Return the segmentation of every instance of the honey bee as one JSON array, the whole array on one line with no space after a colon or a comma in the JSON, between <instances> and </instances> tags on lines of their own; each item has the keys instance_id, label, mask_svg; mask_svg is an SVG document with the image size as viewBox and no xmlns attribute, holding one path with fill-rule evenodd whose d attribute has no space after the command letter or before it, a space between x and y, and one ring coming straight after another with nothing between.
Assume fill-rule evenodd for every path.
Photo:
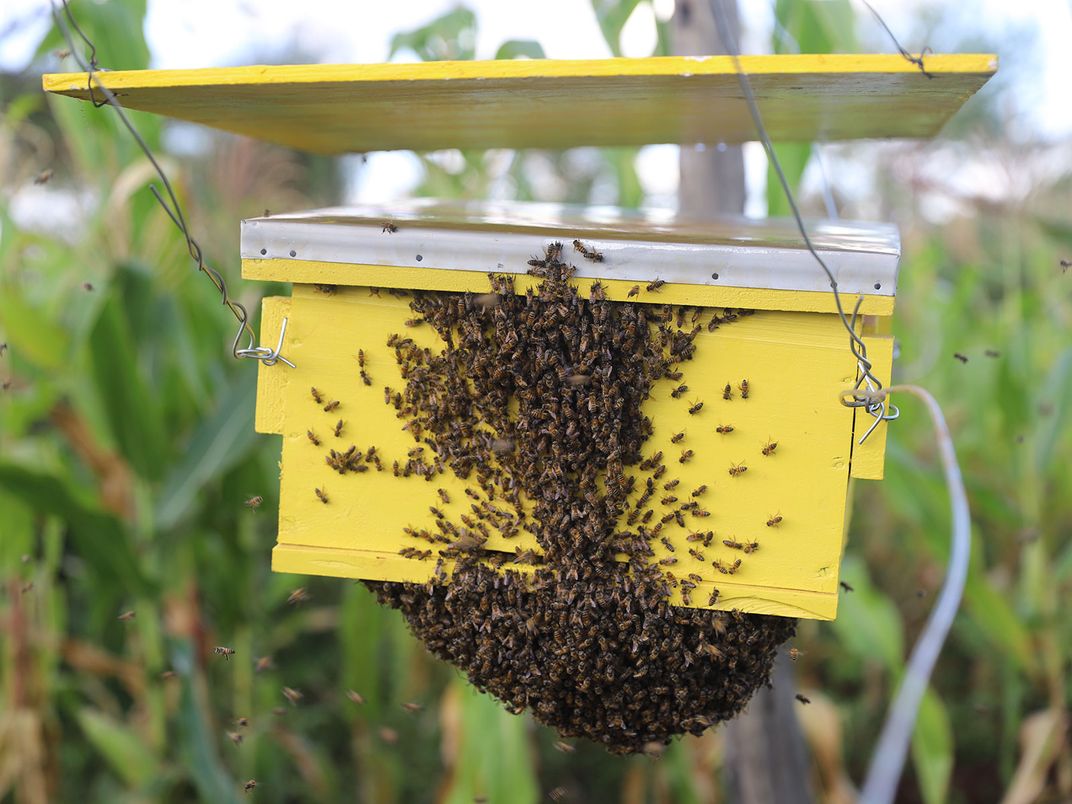
<instances>
[{"instance_id":1,"label":"honey bee","mask_svg":"<svg viewBox=\"0 0 1072 804\"><path fill-rule=\"evenodd\" d=\"M665 506L670 505L675 502L677 502L678 498L672 495L669 495L661 499L661 504Z\"/></svg>"},{"instance_id":2,"label":"honey bee","mask_svg":"<svg viewBox=\"0 0 1072 804\"><path fill-rule=\"evenodd\" d=\"M748 470L747 466L743 464L732 464L728 471L730 476L734 477L738 477L744 473Z\"/></svg>"},{"instance_id":3,"label":"honey bee","mask_svg":"<svg viewBox=\"0 0 1072 804\"><path fill-rule=\"evenodd\" d=\"M680 481L678 478L673 480L669 481L663 485L664 490L671 491L679 485Z\"/></svg>"},{"instance_id":4,"label":"honey bee","mask_svg":"<svg viewBox=\"0 0 1072 804\"><path fill-rule=\"evenodd\" d=\"M956 360L960 361L962 364L966 364L968 362L968 358L966 355L959 353L954 353L953 356Z\"/></svg>"},{"instance_id":5,"label":"honey bee","mask_svg":"<svg viewBox=\"0 0 1072 804\"><path fill-rule=\"evenodd\" d=\"M587 259L594 262L602 262L604 259L603 255L599 252L593 249L586 248L584 244L576 238L573 242L574 248L579 252Z\"/></svg>"},{"instance_id":6,"label":"honey bee","mask_svg":"<svg viewBox=\"0 0 1072 804\"><path fill-rule=\"evenodd\" d=\"M665 281L657 278L650 283L646 286L647 291L651 292L655 292L659 290L666 284Z\"/></svg>"},{"instance_id":7,"label":"honey bee","mask_svg":"<svg viewBox=\"0 0 1072 804\"><path fill-rule=\"evenodd\" d=\"M676 444L683 440L685 436L685 432L683 431L672 435L671 439L671 443Z\"/></svg>"},{"instance_id":8,"label":"honey bee","mask_svg":"<svg viewBox=\"0 0 1072 804\"><path fill-rule=\"evenodd\" d=\"M627 294L627 298L630 298L638 296L640 291L640 285L634 285Z\"/></svg>"},{"instance_id":9,"label":"honey bee","mask_svg":"<svg viewBox=\"0 0 1072 804\"><path fill-rule=\"evenodd\" d=\"M743 379L739 384L738 387L741 393L742 399L749 399L749 382L747 379Z\"/></svg>"},{"instance_id":10,"label":"honey bee","mask_svg":"<svg viewBox=\"0 0 1072 804\"><path fill-rule=\"evenodd\" d=\"M724 564L720 561L716 559L713 564L716 569L723 574L731 575L737 572L741 564L741 559L737 559L731 564Z\"/></svg>"},{"instance_id":11,"label":"honey bee","mask_svg":"<svg viewBox=\"0 0 1072 804\"><path fill-rule=\"evenodd\" d=\"M444 504L450 504L450 497L445 489L439 488L436 492Z\"/></svg>"},{"instance_id":12,"label":"honey bee","mask_svg":"<svg viewBox=\"0 0 1072 804\"><path fill-rule=\"evenodd\" d=\"M229 739L235 744L237 745L241 744L244 738L242 734L237 732L227 731L226 734Z\"/></svg>"},{"instance_id":13,"label":"honey bee","mask_svg":"<svg viewBox=\"0 0 1072 804\"><path fill-rule=\"evenodd\" d=\"M213 653L227 658L235 654L235 649L223 646L218 646L213 649Z\"/></svg>"},{"instance_id":14,"label":"honey bee","mask_svg":"<svg viewBox=\"0 0 1072 804\"><path fill-rule=\"evenodd\" d=\"M310 442L315 446L320 446L321 442L319 438L314 434L312 430L307 430L307 436Z\"/></svg>"},{"instance_id":15,"label":"honey bee","mask_svg":"<svg viewBox=\"0 0 1072 804\"><path fill-rule=\"evenodd\" d=\"M732 549L742 549L744 545L740 542L735 539L724 539L723 542L724 545Z\"/></svg>"},{"instance_id":16,"label":"honey bee","mask_svg":"<svg viewBox=\"0 0 1072 804\"><path fill-rule=\"evenodd\" d=\"M249 725L249 721L247 717L239 717L235 719L236 726L240 728L244 728Z\"/></svg>"},{"instance_id":17,"label":"honey bee","mask_svg":"<svg viewBox=\"0 0 1072 804\"><path fill-rule=\"evenodd\" d=\"M324 405L323 410L326 412L331 412L335 410L340 406L340 402L338 400L334 400Z\"/></svg>"},{"instance_id":18,"label":"honey bee","mask_svg":"<svg viewBox=\"0 0 1072 804\"><path fill-rule=\"evenodd\" d=\"M386 744L393 745L398 741L398 732L392 728L384 726L379 729L379 736Z\"/></svg>"},{"instance_id":19,"label":"honey bee","mask_svg":"<svg viewBox=\"0 0 1072 804\"><path fill-rule=\"evenodd\" d=\"M358 358L359 368L364 369L366 366L366 358L363 349L358 349Z\"/></svg>"},{"instance_id":20,"label":"honey bee","mask_svg":"<svg viewBox=\"0 0 1072 804\"><path fill-rule=\"evenodd\" d=\"M694 451L690 449L685 449L687 450L683 450L679 458L679 462L683 464L689 461L694 455Z\"/></svg>"},{"instance_id":21,"label":"honey bee","mask_svg":"<svg viewBox=\"0 0 1072 804\"><path fill-rule=\"evenodd\" d=\"M315 493L317 497L323 504L327 504L329 502L329 498L325 491L319 487L314 489Z\"/></svg>"},{"instance_id":22,"label":"honey bee","mask_svg":"<svg viewBox=\"0 0 1072 804\"><path fill-rule=\"evenodd\" d=\"M347 698L352 702L357 705L363 705L365 701L364 697L352 689L348 689L346 693Z\"/></svg>"},{"instance_id":23,"label":"honey bee","mask_svg":"<svg viewBox=\"0 0 1072 804\"><path fill-rule=\"evenodd\" d=\"M839 581L839 585L847 592L853 592L854 588L846 582L842 581Z\"/></svg>"},{"instance_id":24,"label":"honey bee","mask_svg":"<svg viewBox=\"0 0 1072 804\"><path fill-rule=\"evenodd\" d=\"M810 699L802 694L798 693L794 696L799 702L806 705L811 703Z\"/></svg>"},{"instance_id":25,"label":"honey bee","mask_svg":"<svg viewBox=\"0 0 1072 804\"><path fill-rule=\"evenodd\" d=\"M33 182L36 185L42 185L48 182L53 177L53 169L47 168L38 173Z\"/></svg>"},{"instance_id":26,"label":"honey bee","mask_svg":"<svg viewBox=\"0 0 1072 804\"><path fill-rule=\"evenodd\" d=\"M702 484L691 492L691 496L694 498L698 497L704 494L708 488L706 484Z\"/></svg>"},{"instance_id":27,"label":"honey bee","mask_svg":"<svg viewBox=\"0 0 1072 804\"><path fill-rule=\"evenodd\" d=\"M657 480L662 477L666 470L666 465L661 465L653 472L653 478Z\"/></svg>"},{"instance_id":28,"label":"honey bee","mask_svg":"<svg viewBox=\"0 0 1072 804\"><path fill-rule=\"evenodd\" d=\"M136 614L133 610L129 610L124 612L117 616L117 620L127 622L135 619Z\"/></svg>"},{"instance_id":29,"label":"honey bee","mask_svg":"<svg viewBox=\"0 0 1072 804\"><path fill-rule=\"evenodd\" d=\"M575 746L572 745L563 741L556 741L554 744L554 748L559 751L565 753L575 753Z\"/></svg>"},{"instance_id":30,"label":"honey bee","mask_svg":"<svg viewBox=\"0 0 1072 804\"><path fill-rule=\"evenodd\" d=\"M299 690L285 686L282 689L282 693L291 705L295 705L304 698L304 694Z\"/></svg>"},{"instance_id":31,"label":"honey bee","mask_svg":"<svg viewBox=\"0 0 1072 804\"><path fill-rule=\"evenodd\" d=\"M255 779L250 779L244 783L243 788L244 792L249 792L257 787L257 783Z\"/></svg>"},{"instance_id":32,"label":"honey bee","mask_svg":"<svg viewBox=\"0 0 1072 804\"><path fill-rule=\"evenodd\" d=\"M758 541L752 541L744 544L743 551L747 554L752 553L759 549L759 545Z\"/></svg>"},{"instance_id":33,"label":"honey bee","mask_svg":"<svg viewBox=\"0 0 1072 804\"><path fill-rule=\"evenodd\" d=\"M388 221L383 223L381 233L395 233L398 231L398 227L393 223Z\"/></svg>"},{"instance_id":34,"label":"honey bee","mask_svg":"<svg viewBox=\"0 0 1072 804\"><path fill-rule=\"evenodd\" d=\"M716 604L719 597L719 590L713 589L709 597L707 604L709 606L713 606Z\"/></svg>"},{"instance_id":35,"label":"honey bee","mask_svg":"<svg viewBox=\"0 0 1072 804\"><path fill-rule=\"evenodd\" d=\"M774 454L779 442L775 442L768 439L768 441L762 449L762 453L765 457Z\"/></svg>"},{"instance_id":36,"label":"honey bee","mask_svg":"<svg viewBox=\"0 0 1072 804\"><path fill-rule=\"evenodd\" d=\"M790 659L795 662L802 655L805 653L794 647L788 650L788 654Z\"/></svg>"},{"instance_id":37,"label":"honey bee","mask_svg":"<svg viewBox=\"0 0 1072 804\"><path fill-rule=\"evenodd\" d=\"M251 509L257 509L263 502L263 497L258 495L254 495L247 499L244 503L245 506Z\"/></svg>"},{"instance_id":38,"label":"honey bee","mask_svg":"<svg viewBox=\"0 0 1072 804\"><path fill-rule=\"evenodd\" d=\"M774 527L778 525L782 522L783 517L779 514L776 514L770 517L769 517L766 523L767 527Z\"/></svg>"},{"instance_id":39,"label":"honey bee","mask_svg":"<svg viewBox=\"0 0 1072 804\"><path fill-rule=\"evenodd\" d=\"M734 431L734 427L731 425L724 425L720 424L716 429L716 432L720 434L728 434Z\"/></svg>"},{"instance_id":40,"label":"honey bee","mask_svg":"<svg viewBox=\"0 0 1072 804\"><path fill-rule=\"evenodd\" d=\"M287 600L287 605L297 605L305 602L309 599L309 595L304 587L299 587L290 593Z\"/></svg>"},{"instance_id":41,"label":"honey bee","mask_svg":"<svg viewBox=\"0 0 1072 804\"><path fill-rule=\"evenodd\" d=\"M731 383L727 383L724 387L723 392L723 400L732 400L733 394Z\"/></svg>"},{"instance_id":42,"label":"honey bee","mask_svg":"<svg viewBox=\"0 0 1072 804\"><path fill-rule=\"evenodd\" d=\"M413 714L421 711L423 707L420 703L412 702L401 703L402 708L408 713Z\"/></svg>"},{"instance_id":43,"label":"honey bee","mask_svg":"<svg viewBox=\"0 0 1072 804\"><path fill-rule=\"evenodd\" d=\"M688 410L689 415L694 415L699 412L702 408L704 404L702 401L698 401L691 406Z\"/></svg>"},{"instance_id":44,"label":"honey bee","mask_svg":"<svg viewBox=\"0 0 1072 804\"><path fill-rule=\"evenodd\" d=\"M670 556L660 560L658 563L663 566L670 566L675 564L679 561L676 557Z\"/></svg>"},{"instance_id":45,"label":"honey bee","mask_svg":"<svg viewBox=\"0 0 1072 804\"><path fill-rule=\"evenodd\" d=\"M681 397L684 393L688 391L688 386L683 384L676 388L671 392L671 396L676 399Z\"/></svg>"},{"instance_id":46,"label":"honey bee","mask_svg":"<svg viewBox=\"0 0 1072 804\"><path fill-rule=\"evenodd\" d=\"M334 433L335 437L340 437L344 424L343 420L341 418L334 427Z\"/></svg>"},{"instance_id":47,"label":"honey bee","mask_svg":"<svg viewBox=\"0 0 1072 804\"><path fill-rule=\"evenodd\" d=\"M689 548L689 554L695 559L701 562L705 562L705 558L703 554L698 550L694 548Z\"/></svg>"},{"instance_id":48,"label":"honey bee","mask_svg":"<svg viewBox=\"0 0 1072 804\"><path fill-rule=\"evenodd\" d=\"M316 404L322 404L323 400L322 395L318 389L312 386L311 391L311 395L313 399Z\"/></svg>"}]
</instances>

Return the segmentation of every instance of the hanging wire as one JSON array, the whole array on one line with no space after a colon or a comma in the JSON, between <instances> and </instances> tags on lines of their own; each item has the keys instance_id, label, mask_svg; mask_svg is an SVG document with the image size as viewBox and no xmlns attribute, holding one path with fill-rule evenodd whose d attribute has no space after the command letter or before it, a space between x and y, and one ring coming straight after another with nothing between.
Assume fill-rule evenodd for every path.
<instances>
[{"instance_id":1,"label":"hanging wire","mask_svg":"<svg viewBox=\"0 0 1072 804\"><path fill-rule=\"evenodd\" d=\"M234 357L256 359L269 366L282 362L293 368L294 364L281 354L288 320L283 319L277 347L256 346L256 336L249 322L249 315L244 305L230 297L225 280L217 270L206 264L201 247L191 234L183 211L169 179L144 139L132 123L114 93L100 81L98 73L106 70L98 65L96 46L78 24L69 6L69 0L61 0L63 17L54 0L51 5L55 25L66 41L70 53L87 76L87 88L93 105L98 108L107 105L111 106L157 174L164 189L162 194L157 185L150 185L150 190L157 201L185 239L188 253L197 265L198 271L206 275L220 294L222 304L230 310L238 323L238 329L232 343L231 351ZM88 54L80 54L71 31L83 42ZM244 334L248 339L246 346L239 346ZM104 100L97 100L96 90L102 94Z\"/></svg>"},{"instance_id":2,"label":"hanging wire","mask_svg":"<svg viewBox=\"0 0 1072 804\"><path fill-rule=\"evenodd\" d=\"M721 0L710 0L713 15L721 39L735 66L735 71L752 118L771 165L777 175L804 244L829 280L837 313L850 338L849 349L857 360L859 378L852 397L842 397L842 404L848 407L865 409L876 420L857 442L862 445L882 421L891 421L899 417L899 409L878 393L883 387L882 382L872 373L873 364L867 356L867 346L856 330L856 322L863 296L859 296L851 321L845 312L835 276L814 246L808 233L795 199L762 119L749 79L741 66L738 43L726 16ZM866 385L867 393L860 391Z\"/></svg>"},{"instance_id":3,"label":"hanging wire","mask_svg":"<svg viewBox=\"0 0 1072 804\"><path fill-rule=\"evenodd\" d=\"M867 0L862 0L863 4L866 6L873 16L889 37L899 52L901 56L911 63L916 65L922 74L929 79L933 79L936 76L926 70L924 64L924 56L932 52L929 47L925 47L918 56L914 56L904 48L901 45L885 21L881 16Z\"/></svg>"},{"instance_id":4,"label":"hanging wire","mask_svg":"<svg viewBox=\"0 0 1072 804\"><path fill-rule=\"evenodd\" d=\"M877 418L859 443L863 442L883 419L895 419L900 412L891 404L886 408L890 392L907 393L920 397L927 406L934 427L952 510L952 549L941 593L912 651L901 686L891 706L872 757L860 799L861 804L889 804L894 799L922 698L963 596L970 556L970 515L965 488L948 427L938 403L924 388L907 385L884 389L871 372L864 345L856 334L855 327L863 297L858 298L850 321L844 315L836 282L829 269L811 244L795 201L763 124L749 81L741 68L735 39L720 0L711 0L712 11L724 46L733 58L744 96L768 156L781 184L805 244L829 278L840 318L851 336L850 347L860 362L860 372L855 386L842 395L842 403L852 407L864 407ZM877 12L864 0L905 58L918 66L925 77L934 78L923 68L922 55L914 57L901 47Z\"/></svg>"}]
</instances>

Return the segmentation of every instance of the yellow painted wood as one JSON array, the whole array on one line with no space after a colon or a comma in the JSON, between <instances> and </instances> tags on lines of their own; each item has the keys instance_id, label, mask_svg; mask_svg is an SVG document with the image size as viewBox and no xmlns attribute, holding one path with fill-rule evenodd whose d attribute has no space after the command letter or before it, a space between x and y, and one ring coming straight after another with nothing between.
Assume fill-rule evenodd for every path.
<instances>
[{"instance_id":1,"label":"yellow painted wood","mask_svg":"<svg viewBox=\"0 0 1072 804\"><path fill-rule=\"evenodd\" d=\"M485 272L423 267L386 266L285 259L243 259L242 276L247 279L301 283L463 292L487 292L488 278ZM641 282L638 295L629 300L662 304L684 304L700 306L829 313L836 309L832 295L828 292L780 290L669 283L652 293ZM865 295L860 314L875 316L890 316L894 312L895 296ZM626 301L636 281L603 280L608 298L617 301ZM515 277L515 289L520 295L540 283L538 278L523 274ZM851 311L858 297L843 295L843 305ZM576 280L572 283L586 292L592 280Z\"/></svg>"},{"instance_id":2,"label":"yellow painted wood","mask_svg":"<svg viewBox=\"0 0 1072 804\"><path fill-rule=\"evenodd\" d=\"M272 568L275 572L422 583L431 579L435 564L433 560L417 562L404 559L395 554L333 548L325 548L279 544L272 551ZM748 612L830 621L836 617L838 594L786 589L779 589L774 600L769 589L724 579L717 583L701 582L692 593L692 607L703 608L735 609ZM720 604L716 607L708 607L706 603L715 585L720 591ZM669 599L675 605L683 605L680 589L676 590Z\"/></svg>"},{"instance_id":3,"label":"yellow painted wood","mask_svg":"<svg viewBox=\"0 0 1072 804\"><path fill-rule=\"evenodd\" d=\"M269 434L281 434L283 430L285 389L291 375L284 363L269 367L259 362L256 403L255 430L260 433ZM283 318L290 314L291 299L286 297L267 297L262 300L260 339L261 344L277 343Z\"/></svg>"},{"instance_id":4,"label":"yellow painted wood","mask_svg":"<svg viewBox=\"0 0 1072 804\"><path fill-rule=\"evenodd\" d=\"M333 153L399 149L567 147L746 141L757 137L730 56L709 56L575 61L521 60L355 65L250 66L217 69L121 71L98 74L124 105L314 152ZM930 55L924 59L932 80L899 55L749 55L741 58L772 139L802 141L886 137L931 137L997 69L992 54ZM88 100L87 74L45 74L45 90Z\"/></svg>"},{"instance_id":5,"label":"yellow painted wood","mask_svg":"<svg viewBox=\"0 0 1072 804\"><path fill-rule=\"evenodd\" d=\"M884 421L880 423L870 437L861 445L855 443L873 423L875 419L861 409L856 409L854 421L854 442L851 461L851 476L858 479L881 480L884 476L884 469L888 423ZM867 347L868 358L873 362L872 372L887 387L891 382L894 338L890 336L865 336L863 339Z\"/></svg>"},{"instance_id":6,"label":"yellow painted wood","mask_svg":"<svg viewBox=\"0 0 1072 804\"><path fill-rule=\"evenodd\" d=\"M649 453L663 449L668 470L660 482L681 480L674 493L683 500L701 483L710 487L698 500L712 516L686 519L686 529L671 523L662 529L675 546L676 565L668 568L681 578L694 571L709 585L693 591L691 605L704 608L712 585L724 593L715 607L825 619L834 616L852 442L853 412L839 404L838 392L852 383L856 368L839 321L834 315L773 311L761 312L698 337L696 358L682 367L690 391L681 399L671 399L669 381L660 381L643 411L654 421L654 433L645 446ZM399 548L428 546L402 534L403 527L432 527L434 518L428 506L440 507L453 522L469 508L463 482L448 473L429 482L417 477L397 478L390 472L339 476L324 463L325 450L375 445L389 468L393 460L403 462L414 442L384 399L384 385L399 389L403 382L386 338L398 331L435 350L443 346L429 326L406 329L403 322L412 315L406 300L364 288L341 288L329 295L308 287L296 287L290 310L285 352L298 368L262 367L261 372L287 371L287 383L262 387L279 392L284 413L279 543L273 558L277 570L396 580L426 580L435 563L401 558ZM718 539L703 552L703 563L689 555L687 533L715 529ZM507 539L495 533L486 546L496 550L539 549L530 533ZM723 539L760 542L759 550L747 555L721 544ZM357 350L364 349L373 385L366 388L358 377ZM712 560L731 561L742 558L741 569L731 577L715 571ZM327 413L311 399L311 386L340 407ZM727 472L733 463L746 463L748 471L736 479ZM748 378L751 397L742 400L736 385ZM768 438L779 443L773 456L761 455ZM684 447L696 455L685 465L676 460ZM683 429L687 435L680 445L671 444L670 435ZM438 487L447 490L452 502L445 506L436 495ZM698 415L688 415L689 404L703 400L704 406ZM715 433L718 424L731 424L735 430L726 436ZM721 399L727 381L735 387L733 400ZM776 513L784 517L778 527L767 527L767 520ZM263 395L257 403L277 407L281 401ZM321 504L313 489L324 489L330 502ZM653 561L672 555L659 544ZM323 444L315 447L306 434L311 428ZM344 422L340 438L332 434L339 418ZM656 518L667 510L655 504Z\"/></svg>"}]
</instances>

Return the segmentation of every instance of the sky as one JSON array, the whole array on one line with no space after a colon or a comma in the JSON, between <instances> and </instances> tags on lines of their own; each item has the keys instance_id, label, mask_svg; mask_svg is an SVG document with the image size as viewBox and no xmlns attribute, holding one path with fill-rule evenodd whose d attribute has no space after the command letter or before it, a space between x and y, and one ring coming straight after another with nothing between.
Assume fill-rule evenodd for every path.
<instances>
[{"instance_id":1,"label":"sky","mask_svg":"<svg viewBox=\"0 0 1072 804\"><path fill-rule=\"evenodd\" d=\"M392 34L419 26L456 6L458 0L301 0L150 0L146 31L155 67L166 69L223 66L270 60L280 52L300 52L319 62L377 62L387 60ZM1014 124L1031 139L1054 140L1072 138L1072 110L1068 87L1072 77L1072 4L1067 0L873 0L873 4L912 51L931 41L936 50L962 48L965 43L932 41L919 23L938 8L958 21L955 27L997 44L1002 60L1001 72L1016 80ZM490 58L507 39L537 39L549 58L601 58L611 56L599 30L590 0L541 0L537 2L507 2L503 0L465 0L478 17L477 57ZM351 170L346 202L388 201L406 195L419 177L419 165L409 153L375 154L360 170ZM0 11L0 69L23 68L47 20L47 0L2 0ZM653 146L644 150L637 165L646 191L658 202L672 202L677 182L677 146ZM648 55L654 45L654 15L669 18L675 0L653 0L652 4L641 4L623 33L625 55ZM739 0L743 25L742 52L769 52L774 0ZM766 161L757 143L746 146L750 214L762 214ZM893 47L860 1L852 0L857 10L857 29L862 48L889 52ZM37 20L4 37L5 29L24 17ZM395 60L413 59L412 54L402 53Z\"/></svg>"}]
</instances>

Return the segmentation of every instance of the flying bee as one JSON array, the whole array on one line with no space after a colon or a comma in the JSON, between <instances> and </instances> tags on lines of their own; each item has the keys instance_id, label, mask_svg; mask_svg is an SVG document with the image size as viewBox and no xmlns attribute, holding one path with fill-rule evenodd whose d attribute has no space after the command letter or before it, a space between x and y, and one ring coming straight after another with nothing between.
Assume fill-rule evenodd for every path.
<instances>
[{"instance_id":1,"label":"flying bee","mask_svg":"<svg viewBox=\"0 0 1072 804\"><path fill-rule=\"evenodd\" d=\"M727 383L724 387L723 392L723 400L732 400L733 394L731 383Z\"/></svg>"},{"instance_id":2,"label":"flying bee","mask_svg":"<svg viewBox=\"0 0 1072 804\"><path fill-rule=\"evenodd\" d=\"M117 620L127 622L135 619L136 614L133 610L129 610L124 612L117 616Z\"/></svg>"},{"instance_id":3,"label":"flying bee","mask_svg":"<svg viewBox=\"0 0 1072 804\"><path fill-rule=\"evenodd\" d=\"M312 386L311 391L311 395L313 399L316 404L322 404L323 400L322 395L318 389Z\"/></svg>"},{"instance_id":4,"label":"flying bee","mask_svg":"<svg viewBox=\"0 0 1072 804\"><path fill-rule=\"evenodd\" d=\"M782 522L783 517L779 514L776 514L770 517L769 517L766 523L767 527L774 527L778 525Z\"/></svg>"},{"instance_id":5,"label":"flying bee","mask_svg":"<svg viewBox=\"0 0 1072 804\"><path fill-rule=\"evenodd\" d=\"M688 410L689 415L694 415L698 413L702 408L704 404L702 401L698 401L691 406Z\"/></svg>"},{"instance_id":6,"label":"flying bee","mask_svg":"<svg viewBox=\"0 0 1072 804\"><path fill-rule=\"evenodd\" d=\"M263 502L263 496L256 495L248 498L244 503L245 507L256 510Z\"/></svg>"},{"instance_id":7,"label":"flying bee","mask_svg":"<svg viewBox=\"0 0 1072 804\"><path fill-rule=\"evenodd\" d=\"M414 714L421 711L423 707L420 703L412 702L401 703L402 708L407 712L411 714Z\"/></svg>"},{"instance_id":8,"label":"flying bee","mask_svg":"<svg viewBox=\"0 0 1072 804\"><path fill-rule=\"evenodd\" d=\"M968 362L968 358L966 355L959 353L954 353L953 356L956 360L960 361L962 364L966 364Z\"/></svg>"},{"instance_id":9,"label":"flying bee","mask_svg":"<svg viewBox=\"0 0 1072 804\"><path fill-rule=\"evenodd\" d=\"M347 698L352 702L357 705L363 705L365 701L364 697L352 689L348 689L346 693Z\"/></svg>"},{"instance_id":10,"label":"flying bee","mask_svg":"<svg viewBox=\"0 0 1072 804\"><path fill-rule=\"evenodd\" d=\"M694 455L694 451L690 449L685 449L687 450L683 450L679 458L679 462L683 464L689 461Z\"/></svg>"},{"instance_id":11,"label":"flying bee","mask_svg":"<svg viewBox=\"0 0 1072 804\"><path fill-rule=\"evenodd\" d=\"M706 492L707 488L707 484L703 484L691 492L691 496L694 498L698 497L702 495Z\"/></svg>"},{"instance_id":12,"label":"flying bee","mask_svg":"<svg viewBox=\"0 0 1072 804\"><path fill-rule=\"evenodd\" d=\"M235 654L235 649L223 646L218 646L213 649L213 654L221 656L228 658Z\"/></svg>"},{"instance_id":13,"label":"flying bee","mask_svg":"<svg viewBox=\"0 0 1072 804\"><path fill-rule=\"evenodd\" d=\"M398 227L393 223L388 221L383 223L381 233L395 233L398 231Z\"/></svg>"},{"instance_id":14,"label":"flying bee","mask_svg":"<svg viewBox=\"0 0 1072 804\"><path fill-rule=\"evenodd\" d=\"M257 787L257 783L255 779L250 779L244 783L243 788L244 792L249 792Z\"/></svg>"},{"instance_id":15,"label":"flying bee","mask_svg":"<svg viewBox=\"0 0 1072 804\"><path fill-rule=\"evenodd\" d=\"M241 744L244 738L242 734L237 732L226 731L226 735L234 744L238 745Z\"/></svg>"},{"instance_id":16,"label":"flying bee","mask_svg":"<svg viewBox=\"0 0 1072 804\"><path fill-rule=\"evenodd\" d=\"M554 744L554 748L559 751L565 753L575 753L575 746L572 745L563 741L556 741Z\"/></svg>"},{"instance_id":17,"label":"flying bee","mask_svg":"<svg viewBox=\"0 0 1072 804\"><path fill-rule=\"evenodd\" d=\"M774 454L779 442L775 442L768 439L768 441L762 449L762 453L765 457Z\"/></svg>"},{"instance_id":18,"label":"flying bee","mask_svg":"<svg viewBox=\"0 0 1072 804\"><path fill-rule=\"evenodd\" d=\"M321 442L319 438L314 434L312 430L307 430L307 436L310 442L315 446L320 446Z\"/></svg>"},{"instance_id":19,"label":"flying bee","mask_svg":"<svg viewBox=\"0 0 1072 804\"><path fill-rule=\"evenodd\" d=\"M329 502L329 498L325 491L319 487L314 489L315 493L317 497L323 504L327 504Z\"/></svg>"},{"instance_id":20,"label":"flying bee","mask_svg":"<svg viewBox=\"0 0 1072 804\"><path fill-rule=\"evenodd\" d=\"M738 387L741 393L742 399L749 399L749 382L747 379L743 379L739 384Z\"/></svg>"},{"instance_id":21,"label":"flying bee","mask_svg":"<svg viewBox=\"0 0 1072 804\"><path fill-rule=\"evenodd\" d=\"M646 286L647 291L651 292L655 292L659 290L666 284L665 281L657 278L650 283Z\"/></svg>"},{"instance_id":22,"label":"flying bee","mask_svg":"<svg viewBox=\"0 0 1072 804\"><path fill-rule=\"evenodd\" d=\"M634 285L627 294L627 298L631 298L639 295L640 289L640 285Z\"/></svg>"},{"instance_id":23,"label":"flying bee","mask_svg":"<svg viewBox=\"0 0 1072 804\"><path fill-rule=\"evenodd\" d=\"M734 477L738 477L744 473L748 470L747 466L743 464L732 464L728 471L730 476Z\"/></svg>"},{"instance_id":24,"label":"flying bee","mask_svg":"<svg viewBox=\"0 0 1072 804\"><path fill-rule=\"evenodd\" d=\"M810 699L802 694L798 693L794 696L799 702L806 705L811 703Z\"/></svg>"},{"instance_id":25,"label":"flying bee","mask_svg":"<svg viewBox=\"0 0 1072 804\"><path fill-rule=\"evenodd\" d=\"M324 405L323 410L326 412L331 412L335 410L340 406L340 402L338 400L334 400Z\"/></svg>"},{"instance_id":26,"label":"flying bee","mask_svg":"<svg viewBox=\"0 0 1072 804\"><path fill-rule=\"evenodd\" d=\"M681 397L684 393L688 391L688 386L683 384L673 390L671 393L672 398L676 399Z\"/></svg>"},{"instance_id":27,"label":"flying bee","mask_svg":"<svg viewBox=\"0 0 1072 804\"><path fill-rule=\"evenodd\" d=\"M343 427L344 423L341 418L334 427L334 433L335 437L340 437Z\"/></svg>"},{"instance_id":28,"label":"flying bee","mask_svg":"<svg viewBox=\"0 0 1072 804\"><path fill-rule=\"evenodd\" d=\"M846 582L842 581L839 581L839 585L847 592L853 592L854 588Z\"/></svg>"},{"instance_id":29,"label":"flying bee","mask_svg":"<svg viewBox=\"0 0 1072 804\"><path fill-rule=\"evenodd\" d=\"M725 425L721 424L716 428L716 432L720 434L728 434L734 431L733 425Z\"/></svg>"},{"instance_id":30,"label":"flying bee","mask_svg":"<svg viewBox=\"0 0 1072 804\"><path fill-rule=\"evenodd\" d=\"M304 694L300 690L284 686L282 689L282 693L291 705L295 705L304 698Z\"/></svg>"},{"instance_id":31,"label":"flying bee","mask_svg":"<svg viewBox=\"0 0 1072 804\"><path fill-rule=\"evenodd\" d=\"M42 185L47 183L53 176L53 169L47 168L38 173L33 182L36 185Z\"/></svg>"},{"instance_id":32,"label":"flying bee","mask_svg":"<svg viewBox=\"0 0 1072 804\"><path fill-rule=\"evenodd\" d=\"M681 442L685 436L685 432L683 431L672 435L671 439L671 443L676 444Z\"/></svg>"},{"instance_id":33,"label":"flying bee","mask_svg":"<svg viewBox=\"0 0 1072 804\"><path fill-rule=\"evenodd\" d=\"M304 587L299 587L290 593L287 600L287 605L297 605L305 602L309 599L309 595Z\"/></svg>"},{"instance_id":34,"label":"flying bee","mask_svg":"<svg viewBox=\"0 0 1072 804\"><path fill-rule=\"evenodd\" d=\"M802 655L805 653L794 647L788 650L788 654L790 659L795 662Z\"/></svg>"}]
</instances>

